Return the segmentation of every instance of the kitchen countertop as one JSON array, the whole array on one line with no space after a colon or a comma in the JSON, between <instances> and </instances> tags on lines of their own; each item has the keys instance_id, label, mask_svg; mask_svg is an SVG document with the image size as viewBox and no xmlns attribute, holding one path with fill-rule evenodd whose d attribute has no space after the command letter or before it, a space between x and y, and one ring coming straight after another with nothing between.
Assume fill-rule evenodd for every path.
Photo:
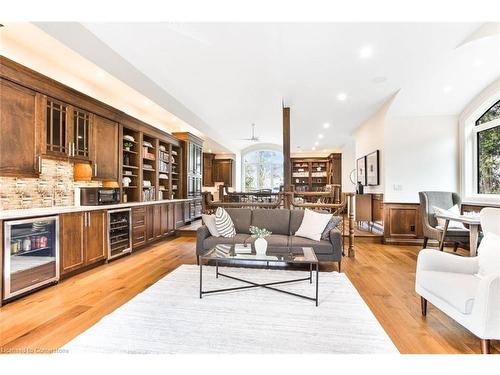
<instances>
[{"instance_id":1,"label":"kitchen countertop","mask_svg":"<svg viewBox=\"0 0 500 375\"><path fill-rule=\"evenodd\" d=\"M161 200L146 202L130 202L110 205L90 206L57 206L40 208L7 210L0 211L0 220L20 219L24 218L56 215L66 213L102 210L111 210L123 208L127 208L155 204L180 202L189 201L189 199L171 199L169 200Z\"/></svg>"}]
</instances>

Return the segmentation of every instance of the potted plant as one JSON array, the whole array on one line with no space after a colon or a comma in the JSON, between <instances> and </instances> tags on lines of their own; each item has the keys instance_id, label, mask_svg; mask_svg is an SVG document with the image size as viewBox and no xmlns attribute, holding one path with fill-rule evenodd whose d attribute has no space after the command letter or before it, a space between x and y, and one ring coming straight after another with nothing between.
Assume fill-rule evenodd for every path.
<instances>
[{"instance_id":1,"label":"potted plant","mask_svg":"<svg viewBox=\"0 0 500 375\"><path fill-rule=\"evenodd\" d=\"M273 233L268 230L263 228L262 229L255 226L251 226L250 225L249 230L253 238L256 238L254 245L257 254L265 254L267 249L267 244L268 246L267 240L264 238L272 234Z\"/></svg>"},{"instance_id":2,"label":"potted plant","mask_svg":"<svg viewBox=\"0 0 500 375\"><path fill-rule=\"evenodd\" d=\"M126 151L130 151L130 150L133 145L131 142L125 142L124 144L124 148Z\"/></svg>"}]
</instances>

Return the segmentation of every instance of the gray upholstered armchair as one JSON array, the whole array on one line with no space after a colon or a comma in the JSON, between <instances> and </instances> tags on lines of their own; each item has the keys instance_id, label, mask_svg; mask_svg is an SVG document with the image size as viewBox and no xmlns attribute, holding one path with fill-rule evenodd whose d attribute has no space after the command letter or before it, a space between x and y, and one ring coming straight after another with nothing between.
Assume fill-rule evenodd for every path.
<instances>
[{"instance_id":1,"label":"gray upholstered armchair","mask_svg":"<svg viewBox=\"0 0 500 375\"><path fill-rule=\"evenodd\" d=\"M424 248L426 248L429 239L441 241L442 231L437 228L438 223L434 213L433 206L445 209L449 209L457 204L460 208L461 203L461 199L459 195L453 192L431 191L427 191L425 192L419 192L424 238ZM455 251L460 243L469 243L469 230L464 230L449 228L444 242L453 242Z\"/></svg>"}]
</instances>

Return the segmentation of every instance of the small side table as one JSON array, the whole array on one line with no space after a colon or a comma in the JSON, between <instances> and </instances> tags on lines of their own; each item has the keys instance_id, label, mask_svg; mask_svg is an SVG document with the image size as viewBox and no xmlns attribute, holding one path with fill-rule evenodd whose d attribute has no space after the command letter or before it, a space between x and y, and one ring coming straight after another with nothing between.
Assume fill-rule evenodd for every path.
<instances>
[{"instance_id":1,"label":"small side table","mask_svg":"<svg viewBox=\"0 0 500 375\"><path fill-rule=\"evenodd\" d=\"M472 257L477 255L477 247L479 235L480 220L479 217L475 217L464 215L452 215L440 214L435 217L445 220L445 225L443 229L439 247L441 251L444 245L444 241L448 228L450 220L463 223L469 225L470 239L470 256Z\"/></svg>"}]
</instances>

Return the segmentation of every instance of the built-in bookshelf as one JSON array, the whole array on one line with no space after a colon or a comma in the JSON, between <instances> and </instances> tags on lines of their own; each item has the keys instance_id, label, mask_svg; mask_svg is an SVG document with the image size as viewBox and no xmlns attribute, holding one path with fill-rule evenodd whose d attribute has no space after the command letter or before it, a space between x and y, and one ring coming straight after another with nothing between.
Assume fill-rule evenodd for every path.
<instances>
[{"instance_id":1,"label":"built-in bookshelf","mask_svg":"<svg viewBox=\"0 0 500 375\"><path fill-rule=\"evenodd\" d=\"M157 200L158 179L157 168L157 161L159 142L156 138L143 134L142 140L141 155L142 187L141 185L142 195L142 201L152 201Z\"/></svg>"},{"instance_id":2,"label":"built-in bookshelf","mask_svg":"<svg viewBox=\"0 0 500 375\"><path fill-rule=\"evenodd\" d=\"M180 166L182 154L180 147L174 146L172 144L171 149L171 188L172 198L177 199L181 198L181 190L180 186L181 182L181 166Z\"/></svg>"},{"instance_id":3,"label":"built-in bookshelf","mask_svg":"<svg viewBox=\"0 0 500 375\"><path fill-rule=\"evenodd\" d=\"M159 142L158 157L158 161L157 165L158 169L158 199L171 199L172 195L171 190L171 144L161 141Z\"/></svg>"},{"instance_id":4,"label":"built-in bookshelf","mask_svg":"<svg viewBox=\"0 0 500 375\"><path fill-rule=\"evenodd\" d=\"M324 158L305 158L303 159L291 158L292 178L292 184L295 185L295 191L304 192L310 192L325 191L325 188L329 181L328 177L329 169L329 160Z\"/></svg>"},{"instance_id":5,"label":"built-in bookshelf","mask_svg":"<svg viewBox=\"0 0 500 375\"><path fill-rule=\"evenodd\" d=\"M140 143L140 132L124 127L123 128L121 151L121 192L122 202L138 202L141 200L140 187L141 182L140 165L141 150Z\"/></svg>"}]
</instances>

